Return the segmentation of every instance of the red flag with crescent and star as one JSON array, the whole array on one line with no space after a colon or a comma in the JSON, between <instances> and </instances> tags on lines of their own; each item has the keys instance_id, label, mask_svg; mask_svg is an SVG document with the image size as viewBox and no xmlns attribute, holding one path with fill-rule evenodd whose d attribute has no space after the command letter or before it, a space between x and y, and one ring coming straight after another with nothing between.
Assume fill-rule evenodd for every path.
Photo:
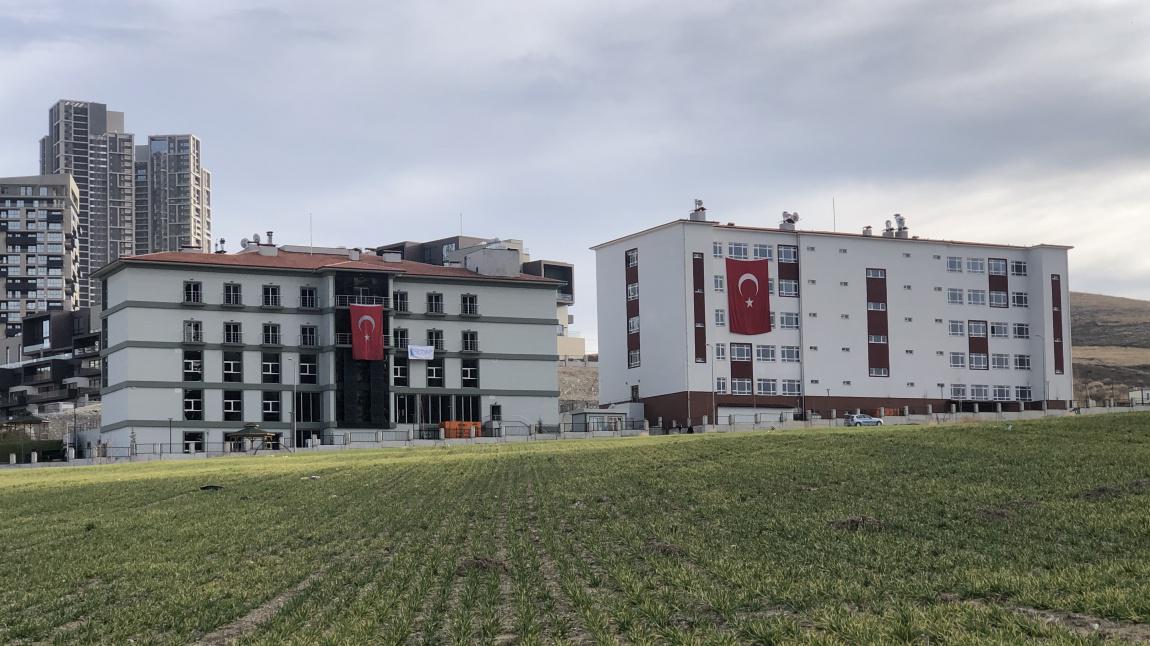
<instances>
[{"instance_id":1,"label":"red flag with crescent and star","mask_svg":"<svg viewBox=\"0 0 1150 646\"><path fill-rule=\"evenodd\" d=\"M349 306L350 314L353 360L382 360L384 356L384 338L383 309L381 305L361 305L353 304Z\"/></svg>"},{"instance_id":2,"label":"red flag with crescent and star","mask_svg":"<svg viewBox=\"0 0 1150 646\"><path fill-rule=\"evenodd\" d=\"M726 262L726 278L728 297L728 309L730 314L729 331L734 334L751 335L766 333L771 331L768 281L769 261L764 259L756 260L740 260L728 258Z\"/></svg>"}]
</instances>

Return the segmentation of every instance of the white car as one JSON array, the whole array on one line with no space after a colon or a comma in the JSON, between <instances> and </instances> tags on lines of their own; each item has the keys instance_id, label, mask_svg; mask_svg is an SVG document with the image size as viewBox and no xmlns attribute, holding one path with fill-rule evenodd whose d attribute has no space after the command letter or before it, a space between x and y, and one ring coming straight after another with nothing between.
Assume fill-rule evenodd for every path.
<instances>
[{"instance_id":1,"label":"white car","mask_svg":"<svg viewBox=\"0 0 1150 646\"><path fill-rule=\"evenodd\" d=\"M864 414L847 414L844 420L846 426L879 426L883 425L883 420Z\"/></svg>"}]
</instances>

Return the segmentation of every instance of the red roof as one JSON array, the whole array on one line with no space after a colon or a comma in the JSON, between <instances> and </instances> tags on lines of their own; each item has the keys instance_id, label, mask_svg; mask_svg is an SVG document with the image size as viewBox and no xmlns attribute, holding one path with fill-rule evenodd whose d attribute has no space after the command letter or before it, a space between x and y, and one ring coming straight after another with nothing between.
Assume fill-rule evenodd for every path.
<instances>
[{"instance_id":1,"label":"red roof","mask_svg":"<svg viewBox=\"0 0 1150 646\"><path fill-rule=\"evenodd\" d=\"M216 253L164 252L132 256L119 259L118 263L147 263L259 268L314 271L329 270L376 271L414 276L425 276L452 279L471 279L557 283L561 281L523 273L513 276L488 276L460 267L448 267L405 260L392 262L375 255L363 254L359 260L351 260L345 255L296 252L279 249L276 255L264 255L257 252L245 252L230 254Z\"/></svg>"}]
</instances>

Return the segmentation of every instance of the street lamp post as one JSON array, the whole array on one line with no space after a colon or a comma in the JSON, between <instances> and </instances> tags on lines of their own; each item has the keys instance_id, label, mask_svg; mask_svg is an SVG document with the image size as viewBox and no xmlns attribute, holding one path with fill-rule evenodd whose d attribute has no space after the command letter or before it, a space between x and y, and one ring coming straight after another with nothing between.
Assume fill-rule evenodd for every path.
<instances>
[{"instance_id":1,"label":"street lamp post","mask_svg":"<svg viewBox=\"0 0 1150 646\"><path fill-rule=\"evenodd\" d=\"M1042 371L1041 379L1043 387L1041 402L1046 402L1048 399L1048 390L1049 388L1046 371L1045 344L1045 336L1041 333L1032 333L1033 336L1041 340L1040 348L1040 352Z\"/></svg>"},{"instance_id":2,"label":"street lamp post","mask_svg":"<svg viewBox=\"0 0 1150 646\"><path fill-rule=\"evenodd\" d=\"M169 424L168 423L169 429L169 452L174 452L172 449L174 441L173 438L173 418L169 416L168 420Z\"/></svg>"},{"instance_id":3,"label":"street lamp post","mask_svg":"<svg viewBox=\"0 0 1150 646\"><path fill-rule=\"evenodd\" d=\"M712 395L711 400L711 417L710 421L712 425L716 424L715 416L717 418L715 379L715 360L714 349L710 343L706 343L708 351L711 368L710 390Z\"/></svg>"},{"instance_id":4,"label":"street lamp post","mask_svg":"<svg viewBox=\"0 0 1150 646\"><path fill-rule=\"evenodd\" d=\"M291 426L291 438L286 444L289 448L293 448L297 446L297 418L296 414L297 398L297 388L299 381L299 375L295 368L296 366L296 357L287 357L292 372L295 376L292 382L292 396L290 416Z\"/></svg>"}]
</instances>

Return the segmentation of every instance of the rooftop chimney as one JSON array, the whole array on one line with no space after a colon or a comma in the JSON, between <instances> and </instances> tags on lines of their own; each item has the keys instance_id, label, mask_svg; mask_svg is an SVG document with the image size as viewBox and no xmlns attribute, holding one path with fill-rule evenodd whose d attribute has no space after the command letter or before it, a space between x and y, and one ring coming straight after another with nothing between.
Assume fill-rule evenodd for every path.
<instances>
[{"instance_id":1,"label":"rooftop chimney","mask_svg":"<svg viewBox=\"0 0 1150 646\"><path fill-rule=\"evenodd\" d=\"M355 261L359 261L361 259L362 251L360 248L353 248L348 250L348 256L349 260Z\"/></svg>"},{"instance_id":2,"label":"rooftop chimney","mask_svg":"<svg viewBox=\"0 0 1150 646\"><path fill-rule=\"evenodd\" d=\"M873 226L868 225L863 228L862 235L865 237L873 237Z\"/></svg>"},{"instance_id":3,"label":"rooftop chimney","mask_svg":"<svg viewBox=\"0 0 1150 646\"><path fill-rule=\"evenodd\" d=\"M699 199L695 199L695 209L690 214L689 220L693 221L706 221L706 209L703 205L703 201Z\"/></svg>"},{"instance_id":4,"label":"rooftop chimney","mask_svg":"<svg viewBox=\"0 0 1150 646\"><path fill-rule=\"evenodd\" d=\"M882 237L887 238L894 238L895 231L892 225L891 220L885 220L885 227L882 233Z\"/></svg>"},{"instance_id":5,"label":"rooftop chimney","mask_svg":"<svg viewBox=\"0 0 1150 646\"><path fill-rule=\"evenodd\" d=\"M271 245L273 244L273 231L269 230L266 233L267 240L266 244Z\"/></svg>"},{"instance_id":6,"label":"rooftop chimney","mask_svg":"<svg viewBox=\"0 0 1150 646\"><path fill-rule=\"evenodd\" d=\"M909 230L906 224L905 218L899 214L895 214L894 219L897 227L896 232L896 238L903 239L909 239Z\"/></svg>"}]
</instances>

